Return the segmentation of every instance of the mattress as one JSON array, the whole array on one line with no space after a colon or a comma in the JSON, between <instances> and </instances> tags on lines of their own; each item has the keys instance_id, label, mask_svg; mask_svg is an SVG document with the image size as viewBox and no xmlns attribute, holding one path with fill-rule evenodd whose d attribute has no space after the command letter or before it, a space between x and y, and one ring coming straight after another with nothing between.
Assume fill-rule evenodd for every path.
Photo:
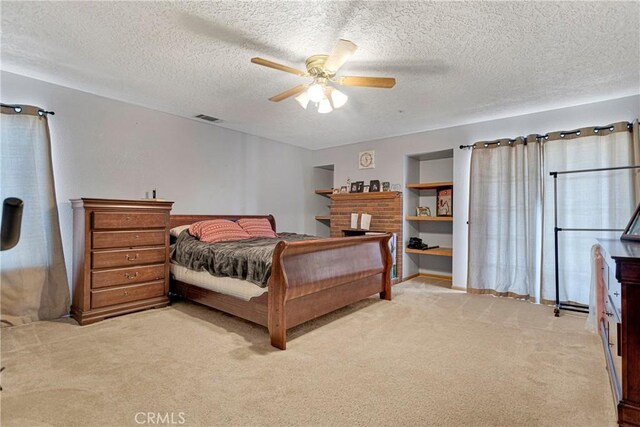
<instances>
[{"instance_id":1,"label":"mattress","mask_svg":"<svg viewBox=\"0 0 640 427\"><path fill-rule=\"evenodd\" d=\"M174 245L171 254L171 261L195 271L206 271L212 275L219 277L229 277L248 281L259 287L266 288L271 274L271 265L274 251L279 242L283 240L289 242L317 240L319 237L292 233L279 233L278 238L256 237L238 240L222 241L213 243L203 242L192 236L186 230L181 232Z\"/></svg>"},{"instance_id":2,"label":"mattress","mask_svg":"<svg viewBox=\"0 0 640 427\"><path fill-rule=\"evenodd\" d=\"M215 276L206 271L195 271L174 263L170 263L170 270L174 278L179 281L223 294L228 295L248 301L252 298L260 296L268 291L268 288L262 288L248 281L231 277Z\"/></svg>"}]
</instances>

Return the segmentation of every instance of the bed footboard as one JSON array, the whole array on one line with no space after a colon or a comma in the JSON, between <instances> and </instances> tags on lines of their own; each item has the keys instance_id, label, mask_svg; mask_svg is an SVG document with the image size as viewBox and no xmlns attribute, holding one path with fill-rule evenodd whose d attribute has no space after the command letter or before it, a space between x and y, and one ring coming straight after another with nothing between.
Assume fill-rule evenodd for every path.
<instances>
[{"instance_id":1,"label":"bed footboard","mask_svg":"<svg viewBox=\"0 0 640 427\"><path fill-rule=\"evenodd\" d=\"M272 346L282 349L286 349L286 333L287 329L378 293L385 300L391 300L391 277L392 259L388 243L391 235L381 235L321 240L316 241L286 242L282 241L277 245L273 255L271 277L269 281L268 302L268 327Z\"/></svg>"}]
</instances>

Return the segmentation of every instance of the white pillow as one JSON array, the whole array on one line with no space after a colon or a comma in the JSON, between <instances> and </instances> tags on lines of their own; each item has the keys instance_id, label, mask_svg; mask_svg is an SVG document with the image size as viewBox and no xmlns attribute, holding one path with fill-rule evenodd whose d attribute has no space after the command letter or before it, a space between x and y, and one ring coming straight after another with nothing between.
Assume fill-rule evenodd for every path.
<instances>
[{"instance_id":1,"label":"white pillow","mask_svg":"<svg viewBox=\"0 0 640 427\"><path fill-rule=\"evenodd\" d=\"M181 233L184 230L189 228L190 226L190 224L186 224L188 225L183 225L175 227L171 229L170 230L170 235L174 237L178 237Z\"/></svg>"}]
</instances>

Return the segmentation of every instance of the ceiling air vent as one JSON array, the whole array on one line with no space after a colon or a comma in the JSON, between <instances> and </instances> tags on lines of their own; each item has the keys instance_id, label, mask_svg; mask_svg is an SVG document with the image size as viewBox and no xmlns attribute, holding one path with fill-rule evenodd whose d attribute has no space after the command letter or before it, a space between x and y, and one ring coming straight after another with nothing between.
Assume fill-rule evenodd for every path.
<instances>
[{"instance_id":1,"label":"ceiling air vent","mask_svg":"<svg viewBox=\"0 0 640 427\"><path fill-rule=\"evenodd\" d=\"M212 122L216 122L220 121L220 119L210 116L202 114L200 114L194 117L207 121Z\"/></svg>"}]
</instances>

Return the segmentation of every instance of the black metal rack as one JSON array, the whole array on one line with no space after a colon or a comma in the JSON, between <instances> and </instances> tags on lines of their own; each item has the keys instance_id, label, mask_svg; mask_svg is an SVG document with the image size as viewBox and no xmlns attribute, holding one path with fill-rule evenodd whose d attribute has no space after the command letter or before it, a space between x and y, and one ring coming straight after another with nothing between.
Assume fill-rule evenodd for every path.
<instances>
[{"instance_id":1,"label":"black metal rack","mask_svg":"<svg viewBox=\"0 0 640 427\"><path fill-rule=\"evenodd\" d=\"M558 240L559 232L567 231L572 232L598 231L601 232L624 231L623 229L609 229L587 228L566 228L558 227L557 185L557 181L558 175L607 171L615 170L636 169L640 168L640 164L636 166L628 166L577 170L567 171L561 171L549 172L554 179L554 239L555 261L555 300L554 313L555 317L559 317L560 309L577 312L585 313L589 313L589 306L581 304L577 304L566 302L560 302L559 298L559 259L558 250L559 244Z\"/></svg>"}]
</instances>

